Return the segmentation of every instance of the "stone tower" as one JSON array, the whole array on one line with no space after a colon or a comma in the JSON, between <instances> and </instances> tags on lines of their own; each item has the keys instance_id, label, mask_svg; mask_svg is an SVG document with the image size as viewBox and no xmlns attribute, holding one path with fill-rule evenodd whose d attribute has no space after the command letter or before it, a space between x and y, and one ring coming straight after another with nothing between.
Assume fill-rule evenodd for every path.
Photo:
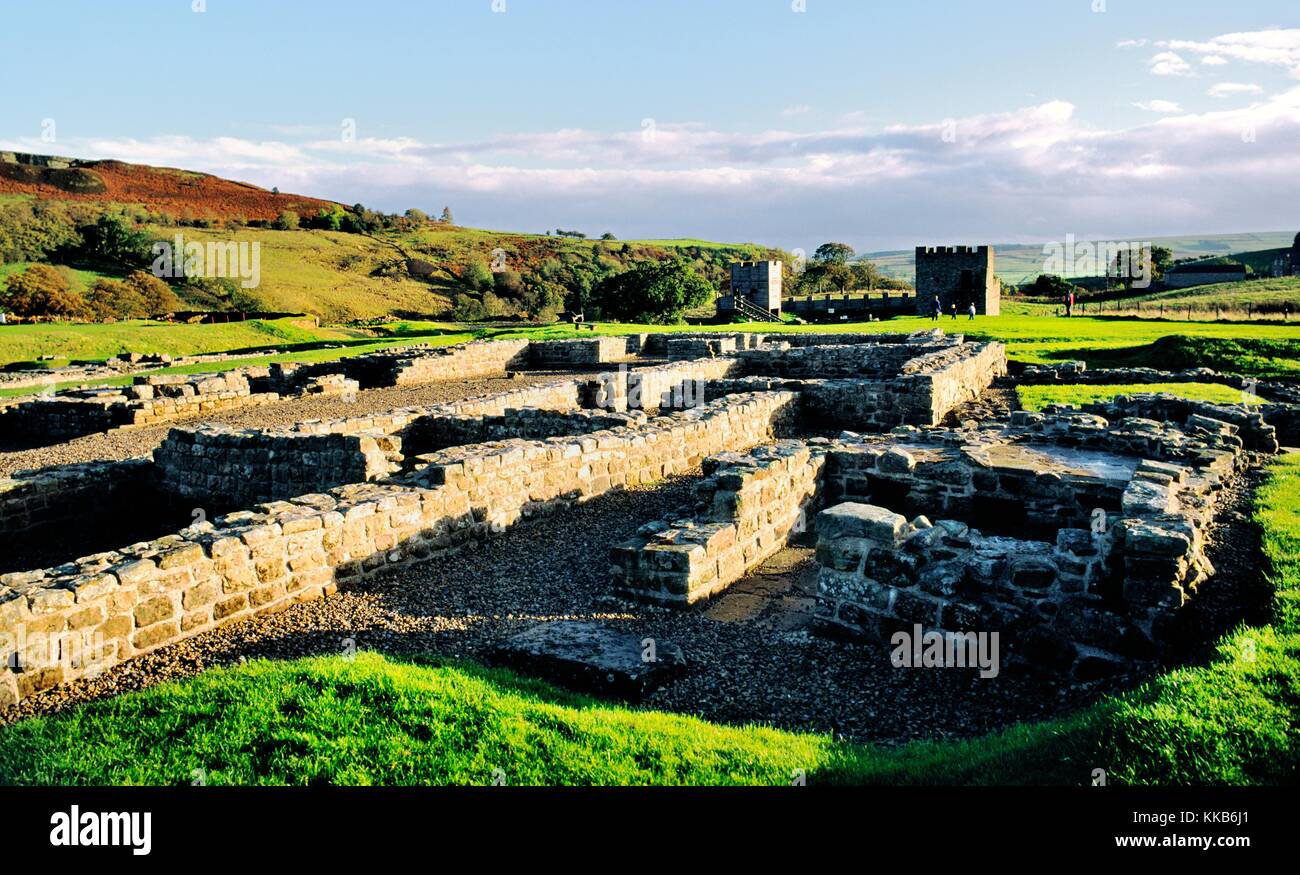
<instances>
[{"instance_id":1,"label":"stone tower","mask_svg":"<svg viewBox=\"0 0 1300 875\"><path fill-rule=\"evenodd\" d=\"M995 275L995 256L992 247L985 245L976 247L933 247L917 246L916 251L916 272L917 314L929 315L933 309L934 297L939 297L945 314L951 313L951 305L955 302L960 315L966 315L971 302L975 303L977 313L983 315L1000 315L1001 282Z\"/></svg>"},{"instance_id":2,"label":"stone tower","mask_svg":"<svg viewBox=\"0 0 1300 875\"><path fill-rule=\"evenodd\" d=\"M1293 246L1291 250L1290 258L1291 274L1296 276L1300 276L1300 234L1297 234L1294 240Z\"/></svg>"},{"instance_id":3,"label":"stone tower","mask_svg":"<svg viewBox=\"0 0 1300 875\"><path fill-rule=\"evenodd\" d=\"M730 294L727 298L727 306L734 309L741 309L735 303L735 299L742 299L776 316L780 316L782 297L782 261L778 260L732 262L730 266Z\"/></svg>"}]
</instances>

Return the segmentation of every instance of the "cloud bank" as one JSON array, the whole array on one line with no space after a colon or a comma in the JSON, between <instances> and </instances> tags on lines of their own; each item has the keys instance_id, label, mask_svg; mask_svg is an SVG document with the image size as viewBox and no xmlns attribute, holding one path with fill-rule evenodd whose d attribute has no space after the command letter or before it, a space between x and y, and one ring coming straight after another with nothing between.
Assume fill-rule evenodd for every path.
<instances>
[{"instance_id":1,"label":"cloud bank","mask_svg":"<svg viewBox=\"0 0 1300 875\"><path fill-rule=\"evenodd\" d=\"M289 191L394 211L416 206L432 213L449 204L460 221L476 226L537 232L560 227L631 237L699 237L807 248L829 239L843 239L862 249L906 248L921 242L1013 242L1088 236L1131 240L1176 233L1279 229L1300 226L1300 149L1300 89L1300 84L1247 105L1200 113L1185 112L1173 101L1152 99L1134 104L1161 117L1132 127L1107 129L1081 122L1074 104L1057 99L1004 112L872 129L851 115L825 131L728 131L700 123L648 119L624 132L577 129L509 133L475 140L434 142L405 138L344 137L263 140L166 136L144 139L10 140L0 147L191 168ZM1154 44L1169 52L1300 70L1300 30L1225 35L1206 42L1165 41ZM1257 87L1223 82L1209 93L1222 97L1256 94ZM793 107L787 117L804 117L804 107Z\"/></svg>"}]
</instances>

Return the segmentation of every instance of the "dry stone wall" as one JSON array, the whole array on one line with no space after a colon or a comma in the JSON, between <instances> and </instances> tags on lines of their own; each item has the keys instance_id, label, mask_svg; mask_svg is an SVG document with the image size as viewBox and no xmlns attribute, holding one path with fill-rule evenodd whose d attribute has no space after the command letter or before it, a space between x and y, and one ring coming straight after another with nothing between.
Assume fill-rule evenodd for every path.
<instances>
[{"instance_id":1,"label":"dry stone wall","mask_svg":"<svg viewBox=\"0 0 1300 875\"><path fill-rule=\"evenodd\" d=\"M380 479L396 471L402 459L400 440L383 434L309 434L209 427L194 430L174 429L153 453L160 484L173 494L226 507L243 506L325 490L338 485Z\"/></svg>"},{"instance_id":2,"label":"dry stone wall","mask_svg":"<svg viewBox=\"0 0 1300 875\"><path fill-rule=\"evenodd\" d=\"M643 601L678 606L690 605L715 596L785 546L792 537L806 530L819 498L820 478L826 459L824 449L798 441L784 441L745 453L726 453L709 458L704 465L706 478L697 489L699 510L692 519L658 521L642 527L637 537L614 548L611 555L613 584L618 593Z\"/></svg>"},{"instance_id":3,"label":"dry stone wall","mask_svg":"<svg viewBox=\"0 0 1300 875\"><path fill-rule=\"evenodd\" d=\"M141 375L130 387L75 390L49 398L36 399L0 408L0 434L19 440L35 439L45 444L124 427L155 425L178 419L276 401L276 394L252 394L247 377L240 371L219 375Z\"/></svg>"},{"instance_id":4,"label":"dry stone wall","mask_svg":"<svg viewBox=\"0 0 1300 875\"><path fill-rule=\"evenodd\" d=\"M628 343L626 339L618 336L602 336L581 339L532 342L529 348L530 360L533 367L562 369L618 362L628 357Z\"/></svg>"},{"instance_id":5,"label":"dry stone wall","mask_svg":"<svg viewBox=\"0 0 1300 875\"><path fill-rule=\"evenodd\" d=\"M790 426L797 415L797 397L789 392L724 398L707 406L656 418L641 428L618 428L579 437L518 441L445 451L423 459L421 468L399 482L359 483L272 503L187 528L176 534L50 568L0 576L0 706L216 626L333 592L339 586L393 565L416 561L472 543L522 518L620 488L686 472L713 453L763 443Z\"/></svg>"},{"instance_id":6,"label":"dry stone wall","mask_svg":"<svg viewBox=\"0 0 1300 875\"><path fill-rule=\"evenodd\" d=\"M1212 569L1203 552L1216 489L1246 456L1229 423L1219 434L1152 423L1163 435L1127 419L1112 426L1097 417L1022 415L1020 431L990 429L983 440L967 431L930 434L914 443L881 443L869 450L839 444L827 455L827 502L842 501L818 516L818 623L838 633L880 641L916 625L948 633L998 632L1017 658L1087 680L1120 670L1132 662L1159 658L1167 651L1178 614ZM1039 540L993 535L970 528L979 520L994 520L1019 532L1046 532ZM1081 443L1114 451L1153 450L1180 461L1076 451ZM931 523L927 515L903 516L923 508L933 514L959 513L963 517ZM1027 435L1059 442L1054 452L1042 444L1020 442ZM889 483L907 485L904 494L888 488Z\"/></svg>"}]
</instances>

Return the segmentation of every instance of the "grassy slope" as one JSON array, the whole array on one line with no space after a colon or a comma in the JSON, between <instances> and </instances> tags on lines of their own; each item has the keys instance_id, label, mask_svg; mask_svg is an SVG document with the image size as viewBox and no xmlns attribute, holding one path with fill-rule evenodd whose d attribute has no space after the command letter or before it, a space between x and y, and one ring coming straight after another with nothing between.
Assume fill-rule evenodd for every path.
<instances>
[{"instance_id":1,"label":"grassy slope","mask_svg":"<svg viewBox=\"0 0 1300 875\"><path fill-rule=\"evenodd\" d=\"M1169 383L1102 385L1029 385L1017 387L1017 394L1021 404L1025 409L1038 411L1050 404L1084 405L1100 401L1107 401L1119 395L1128 394L1163 392L1190 399L1224 404L1263 403L1257 398L1251 399L1241 391L1221 384L1220 383Z\"/></svg>"},{"instance_id":2,"label":"grassy slope","mask_svg":"<svg viewBox=\"0 0 1300 875\"><path fill-rule=\"evenodd\" d=\"M201 243L234 241L260 244L260 283L252 292L266 309L284 312L312 312L329 321L382 316L396 311L439 312L448 306L448 298L427 284L408 278L391 278L370 275L382 265L402 258L394 247L362 235L312 230L280 231L245 227L232 231L214 229L154 227L148 232L159 239L171 239L180 232L187 242Z\"/></svg>"},{"instance_id":3,"label":"grassy slope","mask_svg":"<svg viewBox=\"0 0 1300 875\"><path fill-rule=\"evenodd\" d=\"M455 663L424 665L396 663L373 654L282 662L258 661L98 702L51 717L27 720L0 730L0 783L184 784L201 768L208 783L484 784L500 769L510 784L786 784L797 769L806 772L810 783L889 784L1088 784L1102 768L1109 784L1293 784L1300 775L1300 733L1295 732L1300 705L1300 454L1281 457L1255 502L1266 561L1276 593L1273 625L1240 629L1224 638L1210 664L1179 669L1063 720L1018 725L1005 732L967 742L910 744L895 751L837 743L824 736L711 724L694 718L610 706L502 672Z\"/></svg>"},{"instance_id":4,"label":"grassy slope","mask_svg":"<svg viewBox=\"0 0 1300 875\"><path fill-rule=\"evenodd\" d=\"M1141 302L1145 308L1163 305L1172 312L1175 308L1191 306L1195 309L1246 309L1248 304L1253 306L1290 304L1300 309L1300 277L1281 277L1197 286L1186 289L1170 290L1128 298L1125 302Z\"/></svg>"},{"instance_id":5,"label":"grassy slope","mask_svg":"<svg viewBox=\"0 0 1300 875\"><path fill-rule=\"evenodd\" d=\"M50 323L0 326L0 363L32 361L41 355L53 355L58 359L99 360L127 351L164 353L173 355L220 352L292 344L344 340L361 336L360 332L344 329L315 328L306 320L278 319L203 325L177 324L139 320L121 323L87 324Z\"/></svg>"}]
</instances>

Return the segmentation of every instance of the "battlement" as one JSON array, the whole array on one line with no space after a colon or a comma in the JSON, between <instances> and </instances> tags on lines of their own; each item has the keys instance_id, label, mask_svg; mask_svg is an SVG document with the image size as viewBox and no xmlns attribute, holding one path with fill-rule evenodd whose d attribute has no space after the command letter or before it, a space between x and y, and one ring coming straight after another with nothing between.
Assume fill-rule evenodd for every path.
<instances>
[{"instance_id":1,"label":"battlement","mask_svg":"<svg viewBox=\"0 0 1300 875\"><path fill-rule=\"evenodd\" d=\"M995 253L990 245L973 246L916 246L916 312L920 315L934 315L937 300L941 313L951 315L955 307L964 317L973 303L977 315L998 315L1000 311L1001 284L995 274Z\"/></svg>"},{"instance_id":2,"label":"battlement","mask_svg":"<svg viewBox=\"0 0 1300 875\"><path fill-rule=\"evenodd\" d=\"M987 245L975 246L942 246L936 247L916 246L916 255L927 257L958 256L983 256L989 254L991 248Z\"/></svg>"}]
</instances>

